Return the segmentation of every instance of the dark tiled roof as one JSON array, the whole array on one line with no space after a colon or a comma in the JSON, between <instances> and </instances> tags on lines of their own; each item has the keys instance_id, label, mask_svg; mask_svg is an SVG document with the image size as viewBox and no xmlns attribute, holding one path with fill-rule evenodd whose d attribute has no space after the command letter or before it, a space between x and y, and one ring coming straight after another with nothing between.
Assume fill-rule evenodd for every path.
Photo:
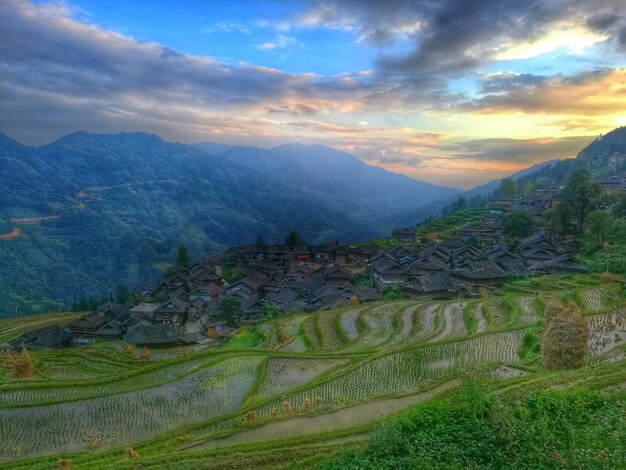
<instances>
[{"instance_id":1,"label":"dark tiled roof","mask_svg":"<svg viewBox=\"0 0 626 470\"><path fill-rule=\"evenodd\" d=\"M135 344L173 344L177 341L175 325L169 324L159 324L139 323L129 328L129 329L124 337L124 341Z\"/></svg>"}]
</instances>

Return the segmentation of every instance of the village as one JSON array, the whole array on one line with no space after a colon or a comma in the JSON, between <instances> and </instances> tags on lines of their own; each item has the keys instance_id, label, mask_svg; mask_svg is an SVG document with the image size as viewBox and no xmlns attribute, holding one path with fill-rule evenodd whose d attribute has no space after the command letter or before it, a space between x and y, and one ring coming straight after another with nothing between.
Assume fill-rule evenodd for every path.
<instances>
[{"instance_id":1,"label":"village","mask_svg":"<svg viewBox=\"0 0 626 470\"><path fill-rule=\"evenodd\" d=\"M235 247L190 265L181 266L173 273L157 282L136 288L125 305L109 301L64 327L51 326L30 332L14 340L10 346L17 350L23 346L33 350L89 344L98 340L122 340L130 344L152 347L169 347L185 345L215 345L231 337L242 327L255 325L269 315L326 310L377 300L402 297L421 300L478 297L496 294L499 288L512 280L545 274L586 273L590 270L573 257L580 244L575 238L556 238L545 235L545 213L559 204L559 188L549 187L537 190L531 197L495 197L488 202L482 222L461 226L454 237L419 236L415 228L395 230L392 239L395 246L386 249L373 242L353 245L340 244L336 241L310 246L295 237L289 244L267 245L260 240L253 245ZM534 223L531 234L521 239L509 240L503 235L502 222L505 216L513 212L530 214ZM622 191L626 188L624 174L602 182L605 192Z\"/></svg>"}]
</instances>

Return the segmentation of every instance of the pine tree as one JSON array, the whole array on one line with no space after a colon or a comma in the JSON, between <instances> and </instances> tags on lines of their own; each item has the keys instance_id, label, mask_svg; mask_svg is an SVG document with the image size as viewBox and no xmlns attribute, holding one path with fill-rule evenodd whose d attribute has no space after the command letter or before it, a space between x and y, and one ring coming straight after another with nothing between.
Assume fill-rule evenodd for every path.
<instances>
[{"instance_id":1,"label":"pine tree","mask_svg":"<svg viewBox=\"0 0 626 470\"><path fill-rule=\"evenodd\" d=\"M180 244L178 247L177 252L176 263L178 268L184 268L188 266L189 262L188 254L187 249L184 244Z\"/></svg>"}]
</instances>

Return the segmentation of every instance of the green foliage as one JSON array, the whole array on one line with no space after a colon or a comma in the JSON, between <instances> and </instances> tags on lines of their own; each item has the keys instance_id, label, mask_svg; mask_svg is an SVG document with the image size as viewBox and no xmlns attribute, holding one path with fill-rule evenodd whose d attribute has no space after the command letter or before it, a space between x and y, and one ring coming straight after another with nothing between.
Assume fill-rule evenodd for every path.
<instances>
[{"instance_id":1,"label":"green foliage","mask_svg":"<svg viewBox=\"0 0 626 470\"><path fill-rule=\"evenodd\" d=\"M232 265L222 266L222 276L225 281L231 284L241 279L243 273L244 267L242 263L238 263Z\"/></svg>"},{"instance_id":2,"label":"green foliage","mask_svg":"<svg viewBox=\"0 0 626 470\"><path fill-rule=\"evenodd\" d=\"M293 231L286 235L286 236L284 240L285 245L286 245L291 248L293 248L297 246L305 245L304 241L298 232Z\"/></svg>"},{"instance_id":3,"label":"green foliage","mask_svg":"<svg viewBox=\"0 0 626 470\"><path fill-rule=\"evenodd\" d=\"M576 223L575 227L577 233L582 233L587 215L598 206L601 190L601 186L592 179L588 170L578 170L572 174L560 195L561 204L565 207L574 218Z\"/></svg>"},{"instance_id":4,"label":"green foliage","mask_svg":"<svg viewBox=\"0 0 626 470\"><path fill-rule=\"evenodd\" d=\"M497 395L482 392L478 389L464 389L460 399L439 400L417 406L393 420L386 421L375 430L367 448L361 452L347 454L320 466L324 470L352 470L414 468L616 468L622 466L625 457L623 443L626 433L626 409L623 404L626 396L623 390L607 396L586 389L537 391L526 394L520 403L505 401Z\"/></svg>"},{"instance_id":5,"label":"green foliage","mask_svg":"<svg viewBox=\"0 0 626 470\"><path fill-rule=\"evenodd\" d=\"M131 298L132 296L131 292L127 286L123 285L118 285L116 289L116 302L122 305L126 304Z\"/></svg>"},{"instance_id":6,"label":"green foliage","mask_svg":"<svg viewBox=\"0 0 626 470\"><path fill-rule=\"evenodd\" d=\"M398 300L402 298L403 296L401 289L396 285L392 285L388 286L385 286L382 291L382 295L383 299L390 301L394 300Z\"/></svg>"},{"instance_id":7,"label":"green foliage","mask_svg":"<svg viewBox=\"0 0 626 470\"><path fill-rule=\"evenodd\" d=\"M236 296L225 296L220 303L220 309L225 319L229 325L234 325L241 314L241 299Z\"/></svg>"},{"instance_id":8,"label":"green foliage","mask_svg":"<svg viewBox=\"0 0 626 470\"><path fill-rule=\"evenodd\" d=\"M530 332L523 336L519 351L519 355L522 360L528 363L536 363L540 360L541 356L541 338L534 333Z\"/></svg>"},{"instance_id":9,"label":"green foliage","mask_svg":"<svg viewBox=\"0 0 626 470\"><path fill-rule=\"evenodd\" d=\"M364 273L354 276L352 282L354 285L359 286L371 287L374 285L373 272L371 266L368 266Z\"/></svg>"},{"instance_id":10,"label":"green foliage","mask_svg":"<svg viewBox=\"0 0 626 470\"><path fill-rule=\"evenodd\" d=\"M228 341L227 346L228 349L255 349L260 347L263 341L263 337L262 336L257 329L244 328L240 329L236 335Z\"/></svg>"},{"instance_id":11,"label":"green foliage","mask_svg":"<svg viewBox=\"0 0 626 470\"><path fill-rule=\"evenodd\" d=\"M498 189L499 196L511 197L517 194L518 190L518 186L517 182L509 178L505 178L501 180L501 183Z\"/></svg>"},{"instance_id":12,"label":"green foliage","mask_svg":"<svg viewBox=\"0 0 626 470\"><path fill-rule=\"evenodd\" d=\"M277 304L271 303L267 302L269 303L264 303L262 309L262 315L267 318L272 318L280 316L283 313L281 309Z\"/></svg>"},{"instance_id":13,"label":"green foliage","mask_svg":"<svg viewBox=\"0 0 626 470\"><path fill-rule=\"evenodd\" d=\"M591 243L595 249L600 248L613 231L613 221L610 216L606 211L596 210L589 213L586 218L584 225L584 232L586 240Z\"/></svg>"},{"instance_id":14,"label":"green foliage","mask_svg":"<svg viewBox=\"0 0 626 470\"><path fill-rule=\"evenodd\" d=\"M432 232L451 232L450 234L464 225L472 223L477 223L482 221L487 213L486 209L480 208L472 209L446 214L441 217L427 221L418 227L418 235L422 236Z\"/></svg>"},{"instance_id":15,"label":"green foliage","mask_svg":"<svg viewBox=\"0 0 626 470\"><path fill-rule=\"evenodd\" d=\"M176 264L178 268L184 268L188 266L189 262L189 258L186 246L182 244L180 244L177 249Z\"/></svg>"},{"instance_id":16,"label":"green foliage","mask_svg":"<svg viewBox=\"0 0 626 470\"><path fill-rule=\"evenodd\" d=\"M476 319L472 313L472 310L475 304L469 303L463 308L463 318L467 329L470 334L475 332L477 326L476 323Z\"/></svg>"},{"instance_id":17,"label":"green foliage","mask_svg":"<svg viewBox=\"0 0 626 470\"><path fill-rule=\"evenodd\" d=\"M518 211L506 214L503 220L503 234L509 238L523 238L530 234L533 226L533 218L526 212Z\"/></svg>"}]
</instances>

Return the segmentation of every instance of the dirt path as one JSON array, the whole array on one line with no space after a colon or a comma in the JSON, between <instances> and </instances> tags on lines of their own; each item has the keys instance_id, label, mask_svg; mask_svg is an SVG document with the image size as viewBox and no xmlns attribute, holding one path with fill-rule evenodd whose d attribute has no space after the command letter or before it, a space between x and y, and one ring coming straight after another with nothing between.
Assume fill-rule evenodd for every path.
<instances>
[{"instance_id":1,"label":"dirt path","mask_svg":"<svg viewBox=\"0 0 626 470\"><path fill-rule=\"evenodd\" d=\"M374 420L393 414L436 395L452 389L458 386L458 380L450 380L426 392L404 397L380 400L345 408L329 414L310 417L300 417L282 421L269 423L256 428L233 435L226 438L212 440L201 444L197 448L212 448L235 444L242 444L263 441L292 438L301 436L350 428L362 425Z\"/></svg>"}]
</instances>

